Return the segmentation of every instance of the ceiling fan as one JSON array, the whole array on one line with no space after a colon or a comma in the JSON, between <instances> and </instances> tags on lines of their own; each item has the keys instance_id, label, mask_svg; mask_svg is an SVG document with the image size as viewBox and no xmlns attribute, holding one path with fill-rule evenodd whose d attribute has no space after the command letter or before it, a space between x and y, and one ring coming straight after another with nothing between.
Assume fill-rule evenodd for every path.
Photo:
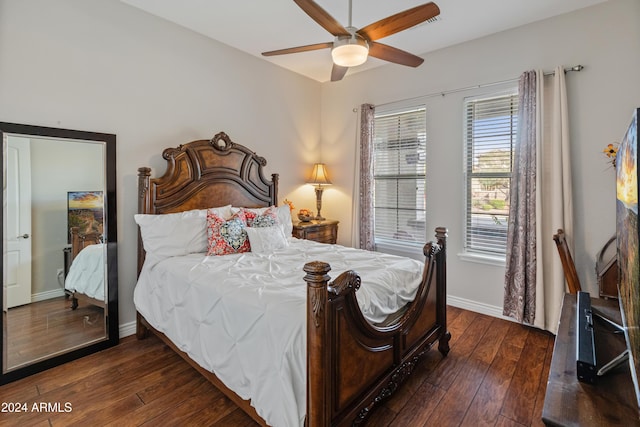
<instances>
[{"instance_id":1,"label":"ceiling fan","mask_svg":"<svg viewBox=\"0 0 640 427\"><path fill-rule=\"evenodd\" d=\"M331 81L337 81L343 78L349 67L360 65L366 61L368 55L384 60L407 66L416 67L423 63L423 59L410 53L375 41L434 18L440 14L438 6L432 2L408 9L358 29L351 25L352 5L352 0L349 1L349 25L344 27L316 3L311 0L293 0L297 5L315 21L335 37L334 41L264 52L261 55L268 56L303 52L327 48L332 48L333 67L331 74Z\"/></svg>"}]
</instances>

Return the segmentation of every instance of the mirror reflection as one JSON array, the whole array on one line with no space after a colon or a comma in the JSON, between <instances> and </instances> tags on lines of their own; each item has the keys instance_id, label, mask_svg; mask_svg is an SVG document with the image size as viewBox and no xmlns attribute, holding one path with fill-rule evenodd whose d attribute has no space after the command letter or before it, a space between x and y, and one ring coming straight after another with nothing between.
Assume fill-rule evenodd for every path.
<instances>
[{"instance_id":1,"label":"mirror reflection","mask_svg":"<svg viewBox=\"0 0 640 427\"><path fill-rule=\"evenodd\" d=\"M108 192L107 161L107 143L102 141L12 133L5 130L3 134L4 181L3 228L3 374L97 343L109 340L109 281L107 263L109 256L107 196Z\"/></svg>"}]
</instances>

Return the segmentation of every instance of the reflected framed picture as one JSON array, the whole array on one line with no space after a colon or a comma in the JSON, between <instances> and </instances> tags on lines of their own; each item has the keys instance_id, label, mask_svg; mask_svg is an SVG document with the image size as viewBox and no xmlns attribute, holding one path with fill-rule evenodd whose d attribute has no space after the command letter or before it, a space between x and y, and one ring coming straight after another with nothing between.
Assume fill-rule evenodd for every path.
<instances>
[{"instance_id":1,"label":"reflected framed picture","mask_svg":"<svg viewBox=\"0 0 640 427\"><path fill-rule=\"evenodd\" d=\"M93 233L104 234L104 200L102 191L70 191L67 198L68 214L68 232L72 227L80 227L79 234L84 234ZM70 238L70 233L68 233L68 243L71 243Z\"/></svg>"}]
</instances>

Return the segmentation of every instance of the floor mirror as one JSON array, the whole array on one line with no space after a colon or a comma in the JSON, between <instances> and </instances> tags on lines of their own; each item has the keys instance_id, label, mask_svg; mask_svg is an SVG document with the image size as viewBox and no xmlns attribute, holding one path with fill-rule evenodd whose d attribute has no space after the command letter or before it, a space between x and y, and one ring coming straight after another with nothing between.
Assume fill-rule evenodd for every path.
<instances>
[{"instance_id":1,"label":"floor mirror","mask_svg":"<svg viewBox=\"0 0 640 427\"><path fill-rule=\"evenodd\" d=\"M0 384L4 384L117 344L119 339L118 326L116 188L116 137L112 134L0 122L0 134L2 138L3 198L2 221L2 315L0 319L2 335Z\"/></svg>"}]
</instances>

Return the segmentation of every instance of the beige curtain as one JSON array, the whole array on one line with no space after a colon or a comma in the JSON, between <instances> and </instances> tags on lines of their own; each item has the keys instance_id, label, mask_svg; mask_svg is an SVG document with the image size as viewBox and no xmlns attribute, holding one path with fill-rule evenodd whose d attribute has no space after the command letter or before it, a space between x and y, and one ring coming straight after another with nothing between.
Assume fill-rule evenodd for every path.
<instances>
[{"instance_id":1,"label":"beige curtain","mask_svg":"<svg viewBox=\"0 0 640 427\"><path fill-rule=\"evenodd\" d=\"M558 66L552 75L546 76L540 71L536 71L535 104L535 112L530 112L527 118L518 119L531 121L535 127L535 186L531 196L535 202L535 255L529 250L523 264L510 262L513 253L526 252L522 247L526 240L513 239L521 245L514 248L509 247L507 255L507 269L505 275L505 291L504 314L523 322L556 333L565 289L564 272L552 238L558 228L563 228L573 242L573 217L568 112L564 69ZM510 221L508 241L512 234L521 232L521 227L514 228ZM524 273L529 272L535 267L535 274ZM530 270L521 270L527 264Z\"/></svg>"},{"instance_id":2,"label":"beige curtain","mask_svg":"<svg viewBox=\"0 0 640 427\"><path fill-rule=\"evenodd\" d=\"M353 198L354 202L354 215L352 223L358 225L353 227L353 241L357 243L358 247L362 249L371 250L375 250L374 235L374 221L373 198L374 181L373 176L373 147L375 106L370 104L362 104L360 108L360 115L358 135L359 143L357 144L355 166L354 189L357 196Z\"/></svg>"},{"instance_id":3,"label":"beige curtain","mask_svg":"<svg viewBox=\"0 0 640 427\"><path fill-rule=\"evenodd\" d=\"M538 153L539 160L537 167L539 172L538 181L539 195L538 199L539 225L537 232L538 248L538 271L536 287L536 313L534 326L556 333L560 316L562 301L566 289L563 268L552 237L560 227L565 230L570 242L574 241L570 147L567 98L564 68L556 67L553 75L544 77L542 72L538 72L539 79L545 82L540 90L543 108L540 128L543 136ZM569 249L575 254L574 248Z\"/></svg>"}]
</instances>

